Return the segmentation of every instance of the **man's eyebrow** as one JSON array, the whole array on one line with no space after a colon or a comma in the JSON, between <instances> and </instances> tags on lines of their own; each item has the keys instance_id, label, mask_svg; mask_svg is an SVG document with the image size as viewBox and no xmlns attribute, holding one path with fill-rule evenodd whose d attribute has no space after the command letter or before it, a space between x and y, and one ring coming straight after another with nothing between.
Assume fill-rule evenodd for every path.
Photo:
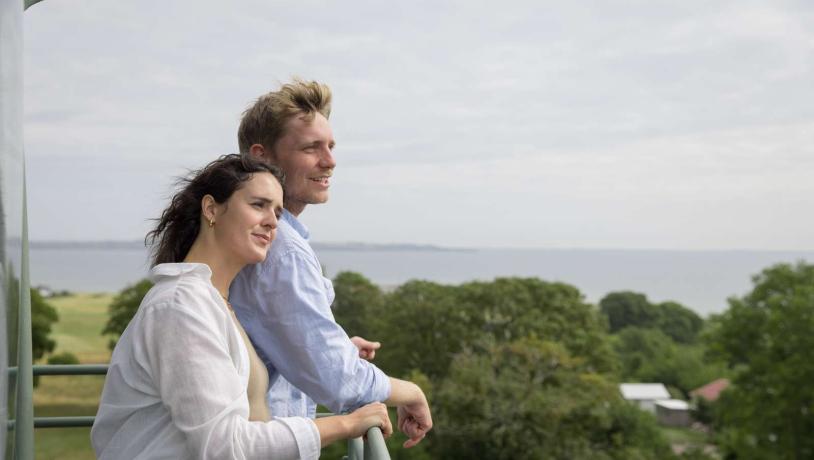
<instances>
[{"instance_id":1,"label":"man's eyebrow","mask_svg":"<svg viewBox=\"0 0 814 460\"><path fill-rule=\"evenodd\" d=\"M326 144L330 146L335 146L336 142L332 140L328 141L325 141L321 139L316 139L314 140L308 140L303 142L302 145L305 146L314 146L322 144Z\"/></svg>"}]
</instances>

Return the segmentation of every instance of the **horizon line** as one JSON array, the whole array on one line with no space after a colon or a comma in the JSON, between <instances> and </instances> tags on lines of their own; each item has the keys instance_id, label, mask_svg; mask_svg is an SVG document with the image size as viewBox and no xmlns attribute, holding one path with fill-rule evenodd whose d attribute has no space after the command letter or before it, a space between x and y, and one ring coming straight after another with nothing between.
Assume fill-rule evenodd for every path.
<instances>
[{"instance_id":1,"label":"horizon line","mask_svg":"<svg viewBox=\"0 0 814 460\"><path fill-rule=\"evenodd\" d=\"M329 250L357 249L380 250L394 249L411 250L440 251L449 251L510 250L575 251L629 251L652 252L782 252L787 253L791 252L814 253L814 248L804 249L773 248L769 249L743 248L702 248L616 247L542 246L490 246L486 247L456 246L447 246L434 244L397 242L387 243L371 243L355 241L314 241L312 245ZM29 239L29 247L38 249L45 248L91 247L110 246L139 246L147 248L142 239L115 240L111 239L85 240Z\"/></svg>"}]
</instances>

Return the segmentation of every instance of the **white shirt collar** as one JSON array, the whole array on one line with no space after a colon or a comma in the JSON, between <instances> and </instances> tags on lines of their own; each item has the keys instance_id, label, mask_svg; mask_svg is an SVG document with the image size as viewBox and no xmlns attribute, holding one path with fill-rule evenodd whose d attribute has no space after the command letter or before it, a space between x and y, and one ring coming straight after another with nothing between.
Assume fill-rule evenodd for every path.
<instances>
[{"instance_id":1,"label":"white shirt collar","mask_svg":"<svg viewBox=\"0 0 814 460\"><path fill-rule=\"evenodd\" d=\"M208 281L211 280L212 273L210 268L208 265L201 263L163 263L152 268L151 273L151 277L154 282L158 278L167 276L170 277L175 277L189 273Z\"/></svg>"}]
</instances>

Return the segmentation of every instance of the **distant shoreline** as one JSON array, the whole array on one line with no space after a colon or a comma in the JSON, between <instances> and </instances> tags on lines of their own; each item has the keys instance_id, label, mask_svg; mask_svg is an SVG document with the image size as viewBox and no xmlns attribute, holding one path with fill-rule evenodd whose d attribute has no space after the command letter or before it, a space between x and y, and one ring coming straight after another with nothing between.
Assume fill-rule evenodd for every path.
<instances>
[{"instance_id":1,"label":"distant shoreline","mask_svg":"<svg viewBox=\"0 0 814 460\"><path fill-rule=\"evenodd\" d=\"M327 242L311 242L316 251L356 251L360 252L379 251L441 252L515 251L577 252L592 252L615 253L621 252L660 253L705 253L709 254L718 253L723 254L746 253L793 253L814 254L814 249L755 249L745 248L723 249L676 249L654 248L621 248L541 247L487 247L481 248L459 247L448 247L435 245L404 243ZM59 241L53 240L30 240L29 249L46 249L69 250L94 249L133 250L146 251L144 240Z\"/></svg>"},{"instance_id":2,"label":"distant shoreline","mask_svg":"<svg viewBox=\"0 0 814 460\"><path fill-rule=\"evenodd\" d=\"M742 295L750 290L752 277L768 267L779 263L814 262L814 251L723 251L618 250L559 249L495 249L448 250L432 246L344 244L314 244L326 276L332 278L342 271L356 271L383 288L402 285L411 280L424 280L442 284L459 284L472 281L487 281L503 277L531 277L552 282L563 282L575 287L591 302L596 302L609 292L628 290L645 293L653 301L677 301L703 315L723 311L729 297ZM82 292L116 292L149 274L149 254L141 241L50 242L33 241L29 252L30 280L33 285L45 285L52 289Z\"/></svg>"},{"instance_id":3,"label":"distant shoreline","mask_svg":"<svg viewBox=\"0 0 814 460\"><path fill-rule=\"evenodd\" d=\"M447 252L467 252L475 250L468 248L450 248L431 245L407 244L376 244L356 242L340 243L321 243L315 242L311 245L318 251L394 251ZM141 251L146 250L144 242L139 240L131 240L127 241L29 241L29 249L46 249L69 250L92 249L136 250Z\"/></svg>"}]
</instances>

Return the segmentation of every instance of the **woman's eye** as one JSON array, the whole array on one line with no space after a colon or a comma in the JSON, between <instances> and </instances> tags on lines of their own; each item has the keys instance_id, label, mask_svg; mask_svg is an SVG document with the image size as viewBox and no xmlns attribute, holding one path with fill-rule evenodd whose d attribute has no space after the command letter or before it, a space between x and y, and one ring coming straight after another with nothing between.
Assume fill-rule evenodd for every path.
<instances>
[{"instance_id":1,"label":"woman's eye","mask_svg":"<svg viewBox=\"0 0 814 460\"><path fill-rule=\"evenodd\" d=\"M253 203L253 206L259 209L262 209L263 207L263 203Z\"/></svg>"}]
</instances>

